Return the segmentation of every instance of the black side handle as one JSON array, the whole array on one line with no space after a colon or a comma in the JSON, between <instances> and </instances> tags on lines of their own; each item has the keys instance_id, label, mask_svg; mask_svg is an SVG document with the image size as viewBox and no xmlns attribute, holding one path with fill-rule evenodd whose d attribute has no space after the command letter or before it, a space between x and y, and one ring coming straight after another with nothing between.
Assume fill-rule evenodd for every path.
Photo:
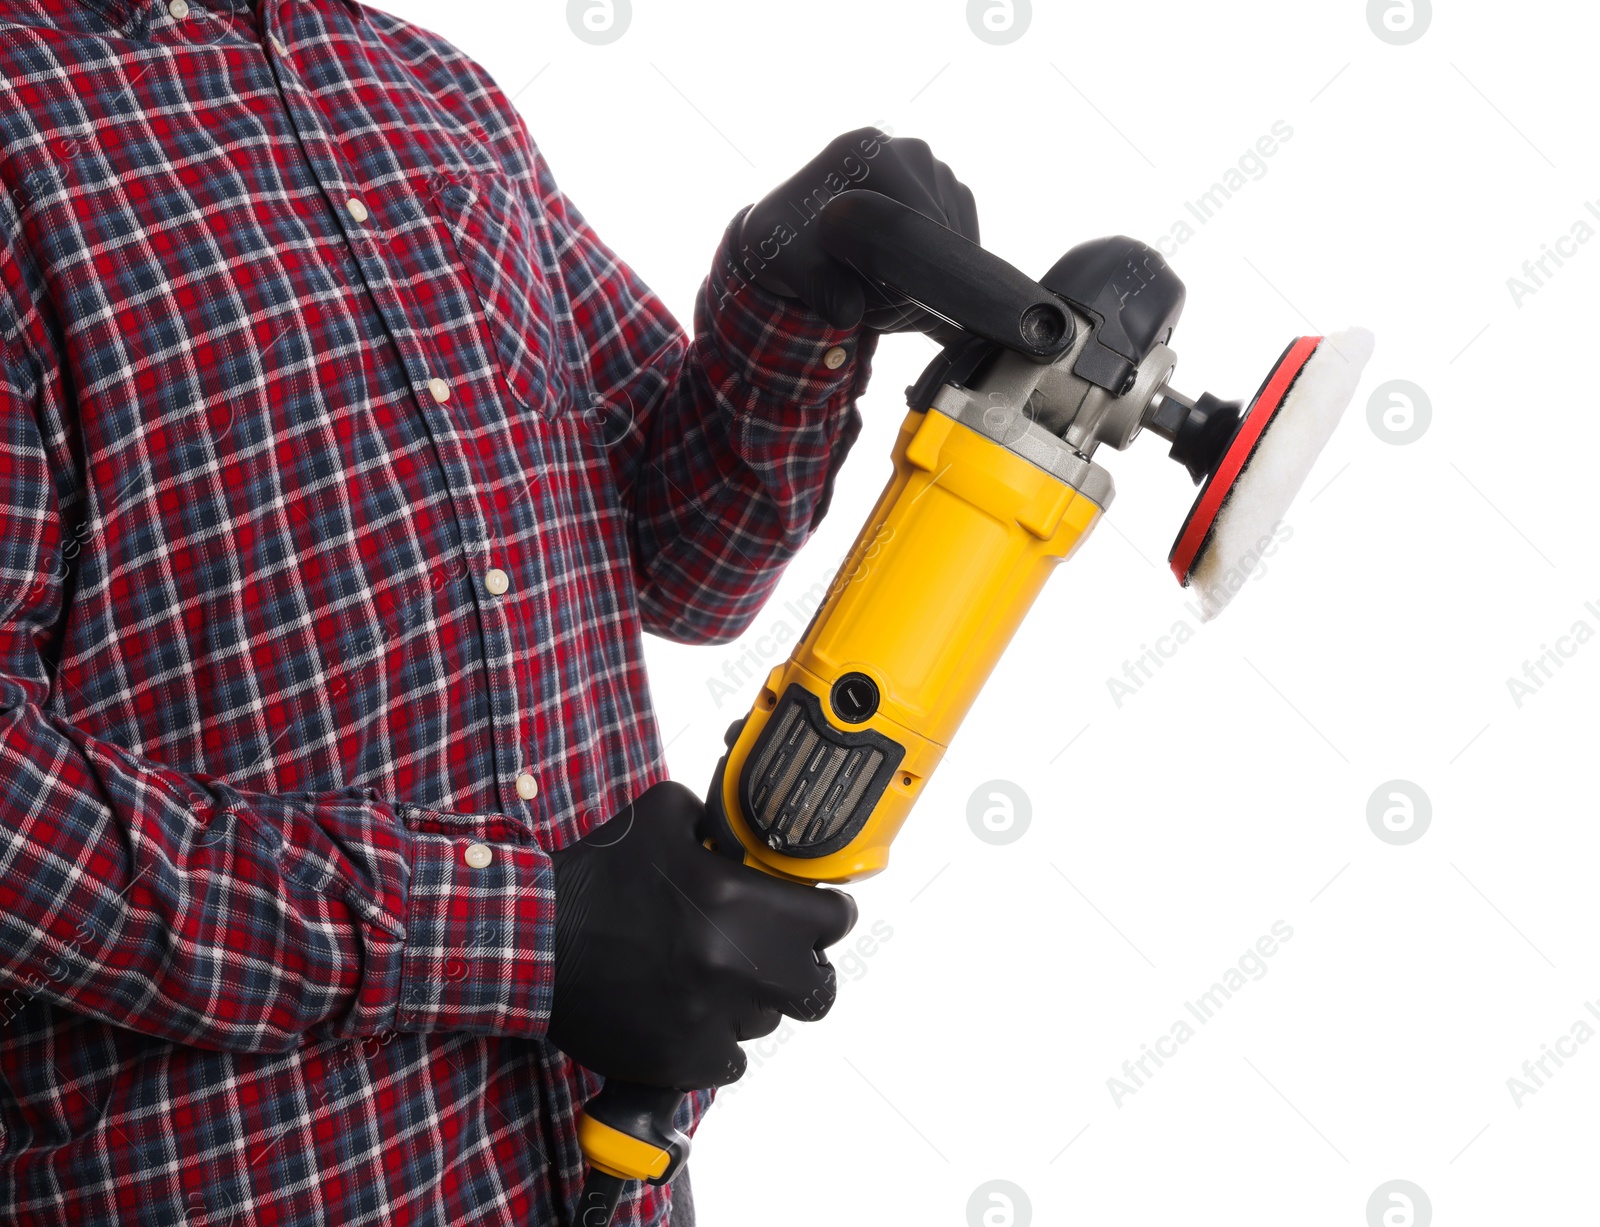
<instances>
[{"instance_id":1,"label":"black side handle","mask_svg":"<svg viewBox=\"0 0 1600 1227\"><path fill-rule=\"evenodd\" d=\"M584 1106L584 1113L599 1122L668 1153L671 1158L666 1171L649 1183L665 1184L671 1181L688 1157L691 1139L676 1128L673 1118L685 1096L683 1092L667 1088L658 1088L616 1079L607 1079L599 1093Z\"/></svg>"},{"instance_id":2,"label":"black side handle","mask_svg":"<svg viewBox=\"0 0 1600 1227\"><path fill-rule=\"evenodd\" d=\"M689 1153L691 1140L675 1127L674 1117L685 1095L680 1091L607 1078L600 1092L583 1107L584 1114L607 1126L669 1154L667 1170L649 1182L658 1185L669 1183L680 1171ZM580 1196L578 1227L610 1227L613 1217L631 1182L591 1166Z\"/></svg>"},{"instance_id":3,"label":"black side handle","mask_svg":"<svg viewBox=\"0 0 1600 1227\"><path fill-rule=\"evenodd\" d=\"M834 197L820 212L821 242L827 253L848 264L870 282L901 295L968 334L988 340L1041 362L1056 358L1070 347L1075 336L1072 318L1062 299L996 255L904 204L876 192L858 189Z\"/></svg>"}]
</instances>

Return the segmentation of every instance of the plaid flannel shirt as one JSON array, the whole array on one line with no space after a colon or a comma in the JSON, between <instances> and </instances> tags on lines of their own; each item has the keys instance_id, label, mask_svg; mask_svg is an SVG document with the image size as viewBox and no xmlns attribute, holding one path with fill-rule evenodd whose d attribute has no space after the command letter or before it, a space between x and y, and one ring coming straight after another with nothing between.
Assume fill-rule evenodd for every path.
<instances>
[{"instance_id":1,"label":"plaid flannel shirt","mask_svg":"<svg viewBox=\"0 0 1600 1227\"><path fill-rule=\"evenodd\" d=\"M573 1116L600 1082L544 1042L551 994L551 850L573 841L665 774L641 657L642 632L701 643L728 639L745 627L825 508L831 476L855 436L872 343L740 284L727 240L696 305L693 342L563 197L509 101L479 67L439 38L346 0L0 0L0 1054L0 1221L28 1224L567 1223L583 1175ZM663 1222L669 1193L647 1188L627 1202L619 1222Z\"/></svg>"}]
</instances>

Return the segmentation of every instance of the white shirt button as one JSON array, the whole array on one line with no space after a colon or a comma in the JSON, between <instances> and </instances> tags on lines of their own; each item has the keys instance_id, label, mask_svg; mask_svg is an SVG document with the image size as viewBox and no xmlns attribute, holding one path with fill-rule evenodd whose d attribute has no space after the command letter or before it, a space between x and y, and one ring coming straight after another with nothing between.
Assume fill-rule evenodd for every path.
<instances>
[{"instance_id":1,"label":"white shirt button","mask_svg":"<svg viewBox=\"0 0 1600 1227\"><path fill-rule=\"evenodd\" d=\"M347 201L347 209L354 220L359 224L364 224L369 220L370 214L368 208L361 199L353 197Z\"/></svg>"},{"instance_id":2,"label":"white shirt button","mask_svg":"<svg viewBox=\"0 0 1600 1227\"><path fill-rule=\"evenodd\" d=\"M269 34L269 42L279 56L288 56L288 50L284 43L274 34Z\"/></svg>"},{"instance_id":3,"label":"white shirt button","mask_svg":"<svg viewBox=\"0 0 1600 1227\"><path fill-rule=\"evenodd\" d=\"M481 869L486 868L492 863L493 855L492 851L487 845L480 843L469 844L464 853L464 862L473 869Z\"/></svg>"},{"instance_id":4,"label":"white shirt button","mask_svg":"<svg viewBox=\"0 0 1600 1227\"><path fill-rule=\"evenodd\" d=\"M436 377L429 380L427 385L430 393L437 402L442 403L448 401L451 395L451 389L449 384L441 378Z\"/></svg>"},{"instance_id":5,"label":"white shirt button","mask_svg":"<svg viewBox=\"0 0 1600 1227\"><path fill-rule=\"evenodd\" d=\"M824 365L830 370L837 370L843 366L847 360L848 354L844 347L836 346L827 351L823 358Z\"/></svg>"},{"instance_id":6,"label":"white shirt button","mask_svg":"<svg viewBox=\"0 0 1600 1227\"><path fill-rule=\"evenodd\" d=\"M503 569L493 568L486 573L484 578L485 586L490 594L497 596L505 594L509 588L509 576Z\"/></svg>"},{"instance_id":7,"label":"white shirt button","mask_svg":"<svg viewBox=\"0 0 1600 1227\"><path fill-rule=\"evenodd\" d=\"M170 0L168 7L169 13L174 20L182 21L189 15L190 7L186 0Z\"/></svg>"},{"instance_id":8,"label":"white shirt button","mask_svg":"<svg viewBox=\"0 0 1600 1227\"><path fill-rule=\"evenodd\" d=\"M532 801L538 796L538 784L536 778L530 773L524 772L516 778L516 789L518 794L523 800Z\"/></svg>"}]
</instances>

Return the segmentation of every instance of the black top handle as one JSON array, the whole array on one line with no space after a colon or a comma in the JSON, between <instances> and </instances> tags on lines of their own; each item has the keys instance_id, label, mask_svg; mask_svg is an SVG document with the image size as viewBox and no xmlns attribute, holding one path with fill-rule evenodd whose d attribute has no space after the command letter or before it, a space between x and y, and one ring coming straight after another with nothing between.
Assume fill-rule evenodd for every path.
<instances>
[{"instance_id":1,"label":"black top handle","mask_svg":"<svg viewBox=\"0 0 1600 1227\"><path fill-rule=\"evenodd\" d=\"M856 188L834 198L820 211L821 241L827 253L851 266L869 282L906 298L969 335L993 342L1040 362L1051 361L1069 349L1074 339L1073 320L1063 300L1004 260L916 210L880 193Z\"/></svg>"}]
</instances>

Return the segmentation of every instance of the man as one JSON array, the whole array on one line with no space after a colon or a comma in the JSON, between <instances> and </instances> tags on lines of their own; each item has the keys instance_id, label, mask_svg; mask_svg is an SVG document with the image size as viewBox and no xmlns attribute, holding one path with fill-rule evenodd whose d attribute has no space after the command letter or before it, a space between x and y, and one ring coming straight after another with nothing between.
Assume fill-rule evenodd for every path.
<instances>
[{"instance_id":1,"label":"man","mask_svg":"<svg viewBox=\"0 0 1600 1227\"><path fill-rule=\"evenodd\" d=\"M971 196L920 144L853 132L731 227L697 303L693 343L560 193L510 103L479 68L439 38L344 0L0 0L0 225L0 1117L0 1219L17 1224L567 1223L583 1174L574 1116L606 1074L706 1089L743 1072L737 1041L827 1009L834 981L820 951L854 920L845 896L772 881L698 847L696 801L665 777L641 656L641 633L713 643L740 633L824 512L833 475L854 437L876 329L916 326L916 311L875 296L817 246L814 207L846 186L886 191L976 238ZM673 1192L644 1188L618 1221L664 1223ZM749 969L718 940L760 952Z\"/></svg>"}]
</instances>

